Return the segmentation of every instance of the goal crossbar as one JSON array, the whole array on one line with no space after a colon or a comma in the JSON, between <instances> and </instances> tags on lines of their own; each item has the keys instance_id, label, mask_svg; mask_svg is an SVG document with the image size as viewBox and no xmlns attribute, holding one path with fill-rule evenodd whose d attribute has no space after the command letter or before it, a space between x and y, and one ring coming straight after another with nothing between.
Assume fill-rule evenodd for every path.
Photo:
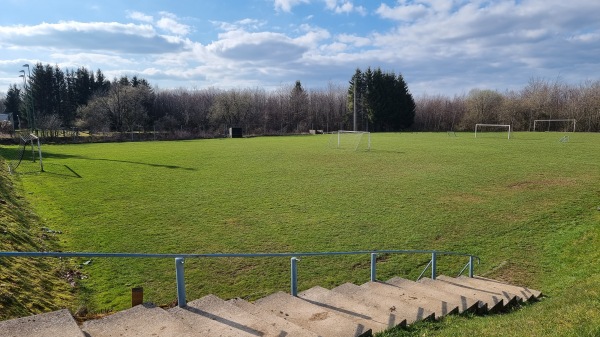
<instances>
[{"instance_id":1,"label":"goal crossbar","mask_svg":"<svg viewBox=\"0 0 600 337\"><path fill-rule=\"evenodd\" d=\"M341 139L342 134L353 134L357 135L357 139L355 141L353 145L355 151L358 150L359 146L362 141L362 138L366 133L367 137L367 151L370 151L371 145L371 137L370 132L366 131L356 131L338 130L337 133L337 148L340 148L342 140Z\"/></svg>"},{"instance_id":2,"label":"goal crossbar","mask_svg":"<svg viewBox=\"0 0 600 337\"><path fill-rule=\"evenodd\" d=\"M540 119L538 120L534 120L533 131L536 131L536 126L537 122L572 122L573 124L573 131L571 132L575 132L576 128L576 119Z\"/></svg>"},{"instance_id":3,"label":"goal crossbar","mask_svg":"<svg viewBox=\"0 0 600 337\"><path fill-rule=\"evenodd\" d=\"M511 125L495 124L484 124L480 123L475 125L475 139L477 136L478 128L482 126L493 127L507 127L508 129L508 139L510 139L511 135Z\"/></svg>"},{"instance_id":4,"label":"goal crossbar","mask_svg":"<svg viewBox=\"0 0 600 337\"><path fill-rule=\"evenodd\" d=\"M30 145L32 154L32 161L35 162L35 146L37 146L39 162L40 164L40 171L44 172L42 157L41 145L39 139L36 135L32 134L20 134L20 141L21 141L19 154L13 163L9 163L9 170L11 174L15 171L22 161L26 152L26 148Z\"/></svg>"}]
</instances>

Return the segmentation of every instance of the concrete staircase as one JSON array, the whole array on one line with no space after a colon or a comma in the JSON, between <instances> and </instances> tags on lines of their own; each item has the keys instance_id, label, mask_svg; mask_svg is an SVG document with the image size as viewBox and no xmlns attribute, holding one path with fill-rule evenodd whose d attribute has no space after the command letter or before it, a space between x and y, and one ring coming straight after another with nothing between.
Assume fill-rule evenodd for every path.
<instances>
[{"instance_id":1,"label":"concrete staircase","mask_svg":"<svg viewBox=\"0 0 600 337\"><path fill-rule=\"evenodd\" d=\"M421 320L436 320L446 315L470 312L479 314L501 312L517 304L538 299L542 292L480 277L462 277L454 278L441 275L434 280L424 279L417 282L396 278L383 282L369 282L359 286L347 283L330 290L317 286L300 293L295 297L283 292L276 293L251 303L241 299L223 300L212 294L188 303L184 308L177 307L166 310L148 305L140 305L97 320L89 320L79 327L68 311L64 310L0 322L0 337L176 337L208 336L215 337L259 336L282 337L300 336L313 337L319 336L334 337L368 336L398 325L403 326Z\"/></svg>"}]
</instances>

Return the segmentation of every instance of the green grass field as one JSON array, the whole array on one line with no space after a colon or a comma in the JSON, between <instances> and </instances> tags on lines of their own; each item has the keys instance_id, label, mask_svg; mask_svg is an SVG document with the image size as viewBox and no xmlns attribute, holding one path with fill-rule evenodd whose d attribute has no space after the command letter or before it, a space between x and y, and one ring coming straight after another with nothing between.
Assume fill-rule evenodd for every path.
<instances>
[{"instance_id":1,"label":"green grass field","mask_svg":"<svg viewBox=\"0 0 600 337\"><path fill-rule=\"evenodd\" d=\"M433 249L470 253L482 257L475 273L542 290L549 297L507 315L484 317L451 317L434 325L425 324L414 331L396 331L385 336L417 335L436 336L488 335L575 336L600 336L600 210L600 134L571 133L569 143L560 143L560 133L515 133L510 141L502 133L480 134L476 140L471 133L458 133L456 138L443 133L373 134L371 152L332 149L328 144L330 135L162 142L62 145L43 145L45 173L36 173L33 164L23 165L20 177L29 200L48 228L64 232L59 235L63 251L161 253L238 253L415 249ZM94 312L125 309L130 303L130 288L143 285L146 300L161 304L175 300L174 261L139 259L95 259L82 270L89 278L82 280L79 304ZM235 259L188 259L185 264L188 300L212 293L224 298L241 297L253 300L279 290L289 291L289 260L276 258ZM331 287L347 282L364 283L369 278L369 256L303 258L299 263L299 290L316 285ZM385 279L394 276L416 278L431 257L424 255L388 255L378 263L378 278ZM438 262L441 273L454 275L467 261L454 258L443 258Z\"/></svg>"}]
</instances>

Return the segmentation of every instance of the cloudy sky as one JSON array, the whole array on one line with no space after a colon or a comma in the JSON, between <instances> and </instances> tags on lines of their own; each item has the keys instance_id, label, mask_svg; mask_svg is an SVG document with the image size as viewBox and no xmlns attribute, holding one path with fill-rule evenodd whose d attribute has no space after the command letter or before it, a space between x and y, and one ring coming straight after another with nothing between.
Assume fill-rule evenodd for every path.
<instances>
[{"instance_id":1,"label":"cloudy sky","mask_svg":"<svg viewBox=\"0 0 600 337\"><path fill-rule=\"evenodd\" d=\"M94 70L99 68L109 77L139 75L161 89L184 87L191 88L237 88L260 87L272 89L300 80L305 88L325 88L329 82L346 84L356 69L371 67L403 74L413 94L463 94L474 88L501 90L523 88L532 77L575 84L600 78L600 1L594 0L370 0L55 0L0 0L0 92L5 92L10 84L23 82L18 76L23 64L44 63L70 69L82 66Z\"/></svg>"}]
</instances>

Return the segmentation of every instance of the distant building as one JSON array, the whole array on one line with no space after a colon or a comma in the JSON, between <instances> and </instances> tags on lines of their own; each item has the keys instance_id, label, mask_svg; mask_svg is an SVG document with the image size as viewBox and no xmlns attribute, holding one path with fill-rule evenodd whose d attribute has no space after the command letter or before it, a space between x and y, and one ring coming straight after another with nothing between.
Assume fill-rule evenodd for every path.
<instances>
[{"instance_id":1,"label":"distant building","mask_svg":"<svg viewBox=\"0 0 600 337\"><path fill-rule=\"evenodd\" d=\"M0 122L5 122L12 123L12 113L2 113L4 114L0 114Z\"/></svg>"},{"instance_id":2,"label":"distant building","mask_svg":"<svg viewBox=\"0 0 600 337\"><path fill-rule=\"evenodd\" d=\"M14 132L15 125L13 125L13 120L12 113L2 113L4 114L0 114L0 133L7 133Z\"/></svg>"}]
</instances>

